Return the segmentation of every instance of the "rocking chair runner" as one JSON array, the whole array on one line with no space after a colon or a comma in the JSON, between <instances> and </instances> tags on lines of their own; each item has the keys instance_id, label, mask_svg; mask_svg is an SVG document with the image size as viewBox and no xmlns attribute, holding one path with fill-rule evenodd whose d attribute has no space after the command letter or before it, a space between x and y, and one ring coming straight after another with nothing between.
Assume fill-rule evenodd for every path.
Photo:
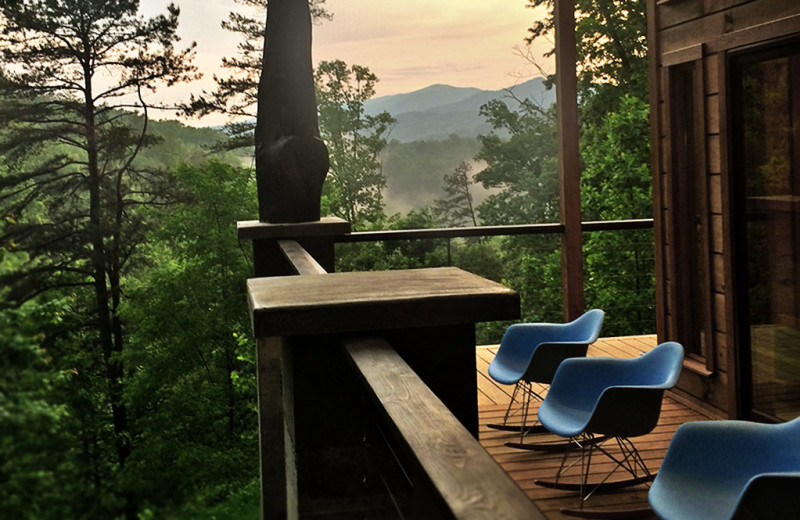
<instances>
[{"instance_id":1,"label":"rocking chair runner","mask_svg":"<svg viewBox=\"0 0 800 520\"><path fill-rule=\"evenodd\" d=\"M564 359L585 356L589 345L597 340L603 322L604 314L602 310L592 309L573 321L565 324L543 323L528 323L511 325L504 334L497 354L488 369L489 375L498 383L515 386L506 412L502 424L488 424L490 428L506 431L520 432L520 445L510 443L508 444L520 448L525 434L543 431L543 428L528 424L531 399L542 401L542 397L534 390L533 383L550 384L559 365ZM517 413L521 414L521 425L511 425L508 421ZM520 408L515 411L513 406L519 402Z\"/></svg>"},{"instance_id":2,"label":"rocking chair runner","mask_svg":"<svg viewBox=\"0 0 800 520\"><path fill-rule=\"evenodd\" d=\"M561 510L566 515L588 517L606 517L607 515L583 511L583 504L593 493L652 481L655 475L650 472L630 439L649 433L655 428L660 414L663 392L676 384L682 366L683 348L679 343L666 342L637 358L629 359L599 358L581 358L564 360L556 372L548 393L539 409L539 421L548 431L569 439L569 444L579 449L582 474L580 483L567 483L560 481L563 474L578 462L567 465L570 450L565 452L561 466L554 481L537 481L538 485L559 489L580 491L581 506L579 510L571 509ZM610 473L598 483L587 481L594 452L603 453L616 463ZM632 477L622 481L608 481L614 472L621 468ZM607 442L614 440L622 455L614 453L607 446ZM645 513L648 509L628 513ZM619 511L607 517L618 517Z\"/></svg>"},{"instance_id":3,"label":"rocking chair runner","mask_svg":"<svg viewBox=\"0 0 800 520\"><path fill-rule=\"evenodd\" d=\"M655 513L663 520L711 520L777 518L796 518L800 511L800 417L784 424L760 424L742 421L707 421L688 423L680 426L672 440L658 475L649 492L648 499Z\"/></svg>"}]
</instances>

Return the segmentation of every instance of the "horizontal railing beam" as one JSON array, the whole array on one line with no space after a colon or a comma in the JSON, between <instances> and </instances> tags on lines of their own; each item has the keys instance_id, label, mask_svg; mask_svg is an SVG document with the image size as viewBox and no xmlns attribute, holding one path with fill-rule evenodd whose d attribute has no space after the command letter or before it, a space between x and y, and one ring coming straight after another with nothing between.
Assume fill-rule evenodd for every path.
<instances>
[{"instance_id":1,"label":"horizontal railing beam","mask_svg":"<svg viewBox=\"0 0 800 520\"><path fill-rule=\"evenodd\" d=\"M336 243L370 242L400 240L439 239L497 236L559 234L564 232L565 226L559 223L536 224L442 228L373 231L349 233L336 237ZM581 228L582 232L609 231L643 229L651 229L653 225L653 219L633 219L631 220L603 221L591 221L583 222Z\"/></svg>"},{"instance_id":2,"label":"horizontal railing beam","mask_svg":"<svg viewBox=\"0 0 800 520\"><path fill-rule=\"evenodd\" d=\"M292 240L279 240L278 245L281 251L287 260L291 269L298 275L321 275L328 274L326 270L296 241Z\"/></svg>"},{"instance_id":3,"label":"horizontal railing beam","mask_svg":"<svg viewBox=\"0 0 800 520\"><path fill-rule=\"evenodd\" d=\"M378 338L344 339L344 346L379 413L396 442L402 443L402 451L410 456L410 462L435 491L434 495L443 501L435 510L444 511L443 517L459 520L545 519L544 515L491 456L433 393L386 340Z\"/></svg>"}]
</instances>

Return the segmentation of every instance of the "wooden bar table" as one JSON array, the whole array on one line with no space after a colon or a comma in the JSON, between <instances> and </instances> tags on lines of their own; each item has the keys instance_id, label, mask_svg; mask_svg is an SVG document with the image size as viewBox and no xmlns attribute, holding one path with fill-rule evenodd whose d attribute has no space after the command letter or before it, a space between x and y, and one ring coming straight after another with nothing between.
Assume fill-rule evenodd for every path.
<instances>
[{"instance_id":1,"label":"wooden bar table","mask_svg":"<svg viewBox=\"0 0 800 520\"><path fill-rule=\"evenodd\" d=\"M254 278L247 281L252 322L257 342L262 479L262 493L281 494L281 485L285 486L289 504L297 498L297 471L300 475L301 512L303 495L350 494L351 489L331 489L332 484L304 479L301 473L320 475L326 465L346 466L348 455L330 455L357 442L363 417L358 410L356 382L339 346L342 336L366 335L384 337L476 439L478 435L477 379L475 348L475 322L516 319L520 316L519 295L513 290L460 269L448 267L393 271L336 273L315 275ZM284 512L276 511L271 516L277 518ZM323 455L334 459L322 463Z\"/></svg>"}]
</instances>

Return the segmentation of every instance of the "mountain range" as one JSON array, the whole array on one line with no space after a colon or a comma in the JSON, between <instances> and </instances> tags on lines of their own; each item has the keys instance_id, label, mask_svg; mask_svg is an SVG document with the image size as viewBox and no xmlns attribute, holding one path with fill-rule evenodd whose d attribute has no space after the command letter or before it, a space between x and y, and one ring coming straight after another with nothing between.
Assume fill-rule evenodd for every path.
<instances>
[{"instance_id":1,"label":"mountain range","mask_svg":"<svg viewBox=\"0 0 800 520\"><path fill-rule=\"evenodd\" d=\"M489 132L490 127L479 114L480 107L492 99L510 99L511 95L521 99L528 98L544 106L548 106L555 102L555 91L545 89L543 78L534 79L500 90L493 91L467 87L456 87L440 84L435 84L413 92L378 97L364 102L365 114L375 115L383 111L389 112L397 121L388 138L402 143L421 140L442 140L453 134L460 137L473 138Z\"/></svg>"}]
</instances>

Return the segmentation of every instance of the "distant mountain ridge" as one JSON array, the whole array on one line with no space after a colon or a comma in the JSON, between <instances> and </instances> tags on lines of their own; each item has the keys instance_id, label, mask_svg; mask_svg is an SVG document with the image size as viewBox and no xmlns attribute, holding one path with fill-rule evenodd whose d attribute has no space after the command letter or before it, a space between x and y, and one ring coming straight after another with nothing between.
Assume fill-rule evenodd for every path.
<instances>
[{"instance_id":1,"label":"distant mountain ridge","mask_svg":"<svg viewBox=\"0 0 800 520\"><path fill-rule=\"evenodd\" d=\"M526 82L502 90L492 91L468 87L455 87L447 85L435 84L413 92L379 97L366 101L364 105L365 111L368 115L375 115L385 110L398 120L389 137L402 143L420 140L442 140L453 134L463 137L473 138L489 132L490 128L479 114L479 108L490 100L508 98L510 92L519 99L528 98L547 107L555 102L555 92L545 88L543 78L535 78Z\"/></svg>"}]
</instances>

